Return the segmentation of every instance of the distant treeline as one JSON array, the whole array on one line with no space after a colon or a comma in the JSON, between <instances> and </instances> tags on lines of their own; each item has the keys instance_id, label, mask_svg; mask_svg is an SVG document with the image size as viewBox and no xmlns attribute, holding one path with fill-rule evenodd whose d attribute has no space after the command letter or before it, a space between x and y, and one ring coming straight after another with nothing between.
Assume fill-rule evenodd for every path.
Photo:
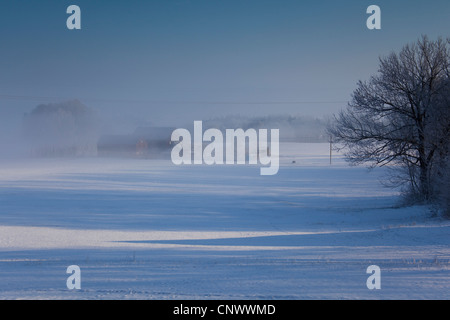
<instances>
[{"instance_id":1,"label":"distant treeline","mask_svg":"<svg viewBox=\"0 0 450 320\"><path fill-rule=\"evenodd\" d=\"M280 140L287 142L328 142L329 138L326 134L327 119L323 118L318 118L307 116L277 115L250 117L231 115L229 116L219 117L203 121L203 125L205 130L209 128L216 128L220 130L241 128L245 130L250 128L257 129L280 129Z\"/></svg>"},{"instance_id":2,"label":"distant treeline","mask_svg":"<svg viewBox=\"0 0 450 320\"><path fill-rule=\"evenodd\" d=\"M152 126L154 127L137 127L133 133L123 135L100 134L99 127L100 119L94 110L86 106L76 99L57 103L40 104L24 115L22 137L30 155L44 157L79 156L96 156L99 152L103 155L126 154L132 155L157 153L170 147L171 133L175 128ZM203 130L210 128L217 128L223 132L227 129L279 129L280 141L289 142L325 142L330 141L325 133L327 123L327 119L303 116L281 115L259 116L249 116L229 115L203 121Z\"/></svg>"},{"instance_id":3,"label":"distant treeline","mask_svg":"<svg viewBox=\"0 0 450 320\"><path fill-rule=\"evenodd\" d=\"M36 156L51 157L58 156L94 156L97 154L98 126L98 120L93 110L84 105L79 100L73 100L57 103L42 104L35 107L31 112L24 115L23 122L23 137L31 155Z\"/></svg>"}]
</instances>

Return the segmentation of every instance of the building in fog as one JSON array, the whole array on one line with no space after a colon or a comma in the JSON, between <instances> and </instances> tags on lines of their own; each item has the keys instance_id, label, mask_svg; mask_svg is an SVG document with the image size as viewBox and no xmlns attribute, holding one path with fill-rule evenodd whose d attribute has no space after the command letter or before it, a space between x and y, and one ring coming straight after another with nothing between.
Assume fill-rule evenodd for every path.
<instances>
[{"instance_id":1,"label":"building in fog","mask_svg":"<svg viewBox=\"0 0 450 320\"><path fill-rule=\"evenodd\" d=\"M124 135L104 135L100 137L97 147L99 156L114 156L131 157L154 158L165 158L170 157L170 151L172 147L171 142L171 135L174 129L169 127L138 127L132 134Z\"/></svg>"}]
</instances>

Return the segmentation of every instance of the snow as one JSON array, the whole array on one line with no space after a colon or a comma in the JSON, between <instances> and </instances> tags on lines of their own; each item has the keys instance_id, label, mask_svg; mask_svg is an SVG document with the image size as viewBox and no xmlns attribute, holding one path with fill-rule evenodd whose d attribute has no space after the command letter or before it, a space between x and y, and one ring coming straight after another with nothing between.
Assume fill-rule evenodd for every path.
<instances>
[{"instance_id":1,"label":"snow","mask_svg":"<svg viewBox=\"0 0 450 320\"><path fill-rule=\"evenodd\" d=\"M241 165L208 165L175 166L168 160L120 159L105 158L0 160L0 299L450 299L450 221L434 216L427 206L404 207L399 205L399 191L381 186L380 179L387 173L385 168L371 169L347 166L341 155L333 153L330 166L329 144L282 143L280 147L280 170L276 176L259 176L259 166ZM375 264L381 268L381 290L370 290L366 287L367 267ZM66 286L68 265L78 265L81 269L81 290L69 290Z\"/></svg>"}]
</instances>

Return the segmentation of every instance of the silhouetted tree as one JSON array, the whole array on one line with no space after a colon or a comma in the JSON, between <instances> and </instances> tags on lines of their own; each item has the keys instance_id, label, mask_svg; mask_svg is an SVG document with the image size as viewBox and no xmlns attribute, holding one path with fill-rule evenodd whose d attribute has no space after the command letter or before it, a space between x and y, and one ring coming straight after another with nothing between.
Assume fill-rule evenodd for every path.
<instances>
[{"instance_id":1,"label":"silhouetted tree","mask_svg":"<svg viewBox=\"0 0 450 320\"><path fill-rule=\"evenodd\" d=\"M443 175L443 165L448 157L450 133L450 42L442 39L430 41L425 35L415 43L404 46L399 53L391 53L388 57L380 58L379 72L367 81L360 81L346 110L340 112L329 126L328 131L346 152L348 160L354 164L368 163L372 166L383 166L391 164L406 173L406 179L399 182L408 183L412 192L424 200L430 200L436 193L434 186L438 177Z\"/></svg>"}]
</instances>

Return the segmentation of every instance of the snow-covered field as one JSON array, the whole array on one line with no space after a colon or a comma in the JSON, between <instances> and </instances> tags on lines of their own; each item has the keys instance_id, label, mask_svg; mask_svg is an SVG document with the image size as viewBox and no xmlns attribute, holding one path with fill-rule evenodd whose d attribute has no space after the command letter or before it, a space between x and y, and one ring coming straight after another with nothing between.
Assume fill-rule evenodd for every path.
<instances>
[{"instance_id":1,"label":"snow-covered field","mask_svg":"<svg viewBox=\"0 0 450 320\"><path fill-rule=\"evenodd\" d=\"M383 187L378 180L386 173L382 168L371 171L361 167L349 167L339 155L334 155L330 166L328 144L281 144L280 170L276 176L259 176L259 166L232 165L210 166L205 165L175 166L169 161L134 159L37 159L0 161L0 299L450 299L450 222L433 216L428 207L400 207L397 191ZM81 290L69 290L66 286L68 265L78 265L81 270ZM377 264L381 269L381 290L368 290L366 268Z\"/></svg>"}]
</instances>

